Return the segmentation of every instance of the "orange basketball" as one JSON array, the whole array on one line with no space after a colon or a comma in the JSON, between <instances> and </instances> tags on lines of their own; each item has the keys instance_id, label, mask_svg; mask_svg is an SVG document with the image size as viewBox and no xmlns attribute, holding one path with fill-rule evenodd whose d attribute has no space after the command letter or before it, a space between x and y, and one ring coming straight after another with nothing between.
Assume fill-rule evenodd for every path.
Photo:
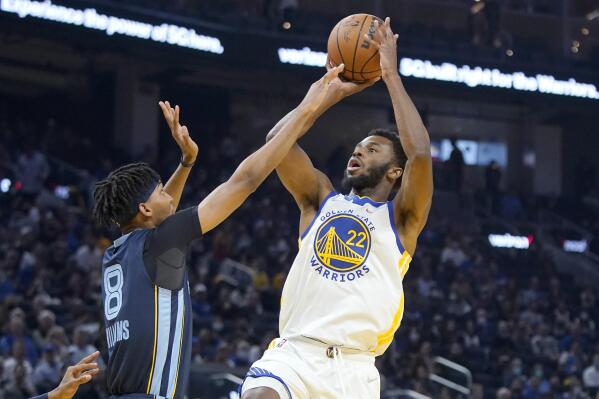
<instances>
[{"instance_id":1,"label":"orange basketball","mask_svg":"<svg viewBox=\"0 0 599 399\"><path fill-rule=\"evenodd\" d=\"M329 37L328 42L327 49L329 57L333 65L338 65L343 62L345 67L341 76L346 79L357 82L361 82L375 78L381 75L380 62L379 54L378 50L367 41L364 35L367 34L372 38L376 29L373 21L378 20L382 25L383 21L379 18L368 14L355 14L342 19L333 29Z\"/></svg>"}]
</instances>

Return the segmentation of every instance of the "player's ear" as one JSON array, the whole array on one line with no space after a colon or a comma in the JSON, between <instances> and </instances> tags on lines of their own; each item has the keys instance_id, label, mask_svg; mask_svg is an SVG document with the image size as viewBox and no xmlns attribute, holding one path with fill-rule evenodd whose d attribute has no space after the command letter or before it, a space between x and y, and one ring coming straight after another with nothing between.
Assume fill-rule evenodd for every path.
<instances>
[{"instance_id":1,"label":"player's ear","mask_svg":"<svg viewBox=\"0 0 599 399\"><path fill-rule=\"evenodd\" d=\"M152 210L147 203L143 202L145 203L140 203L138 206L138 211L145 217L151 217L152 215Z\"/></svg>"},{"instance_id":2,"label":"player's ear","mask_svg":"<svg viewBox=\"0 0 599 399\"><path fill-rule=\"evenodd\" d=\"M397 166L396 167L392 167L388 170L387 174L390 179L395 181L400 178L403 173L403 169L401 167Z\"/></svg>"}]
</instances>

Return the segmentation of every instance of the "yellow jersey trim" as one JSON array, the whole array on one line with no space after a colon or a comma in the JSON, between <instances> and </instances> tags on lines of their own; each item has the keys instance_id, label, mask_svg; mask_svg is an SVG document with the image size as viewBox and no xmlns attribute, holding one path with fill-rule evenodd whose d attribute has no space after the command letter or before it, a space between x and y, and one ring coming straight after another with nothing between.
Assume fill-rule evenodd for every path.
<instances>
[{"instance_id":1,"label":"yellow jersey trim","mask_svg":"<svg viewBox=\"0 0 599 399\"><path fill-rule=\"evenodd\" d=\"M399 305L397 310L394 316L391 326L388 330L381 334L377 338L377 345L374 351L377 352L383 347L389 344L393 340L395 333L399 327L401 323L403 317L405 297L405 293L402 292ZM398 267L400 272L402 280L409 267L412 258L408 252L404 251L398 263Z\"/></svg>"}]
</instances>

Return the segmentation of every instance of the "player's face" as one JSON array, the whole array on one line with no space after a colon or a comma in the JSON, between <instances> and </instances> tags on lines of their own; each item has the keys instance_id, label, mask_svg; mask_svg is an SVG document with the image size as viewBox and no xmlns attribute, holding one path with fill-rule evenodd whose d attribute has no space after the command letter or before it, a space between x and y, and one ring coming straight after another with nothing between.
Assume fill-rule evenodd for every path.
<instances>
[{"instance_id":1,"label":"player's face","mask_svg":"<svg viewBox=\"0 0 599 399\"><path fill-rule=\"evenodd\" d=\"M344 180L352 189L358 190L374 187L384 178L392 164L393 154L393 150L391 141L381 136L370 136L357 144L347 164Z\"/></svg>"},{"instance_id":2,"label":"player's face","mask_svg":"<svg viewBox=\"0 0 599 399\"><path fill-rule=\"evenodd\" d=\"M175 210L172 196L165 191L162 183L157 185L157 186L146 203L148 207L152 210L151 216L155 225L159 224L169 216L173 214Z\"/></svg>"}]
</instances>

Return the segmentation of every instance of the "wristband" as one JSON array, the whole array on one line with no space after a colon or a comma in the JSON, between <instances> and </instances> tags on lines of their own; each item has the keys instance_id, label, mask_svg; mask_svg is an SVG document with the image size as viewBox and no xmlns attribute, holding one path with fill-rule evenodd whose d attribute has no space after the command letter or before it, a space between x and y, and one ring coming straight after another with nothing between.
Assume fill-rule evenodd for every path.
<instances>
[{"instance_id":1,"label":"wristband","mask_svg":"<svg viewBox=\"0 0 599 399\"><path fill-rule=\"evenodd\" d=\"M195 160L191 163L185 163L182 154L180 161L181 166L189 168L194 166L196 161Z\"/></svg>"}]
</instances>

